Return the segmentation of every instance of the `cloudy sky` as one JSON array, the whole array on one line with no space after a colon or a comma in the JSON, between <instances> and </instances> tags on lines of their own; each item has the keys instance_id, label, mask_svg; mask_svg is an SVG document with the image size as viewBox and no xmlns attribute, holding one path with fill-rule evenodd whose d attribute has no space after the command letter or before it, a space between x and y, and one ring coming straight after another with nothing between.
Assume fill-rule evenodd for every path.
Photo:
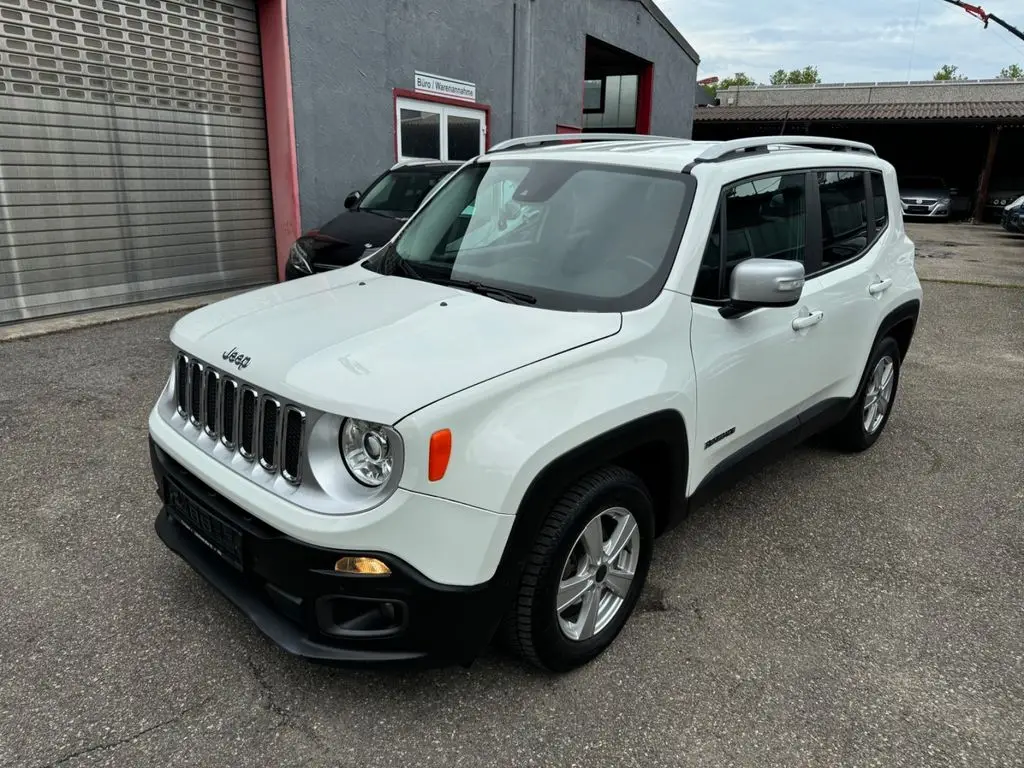
<instances>
[{"instance_id":1,"label":"cloudy sky","mask_svg":"<svg viewBox=\"0 0 1024 768\"><path fill-rule=\"evenodd\" d=\"M929 79L944 64L954 64L969 78L995 77L1003 67L1016 62L1024 67L1024 43L994 23L984 30L982 23L963 11L940 0L656 0L701 56L699 77L727 76L741 70L760 82L767 82L772 71L816 65L824 82ZM1016 26L1024 30L1024 0L972 0Z\"/></svg>"}]
</instances>

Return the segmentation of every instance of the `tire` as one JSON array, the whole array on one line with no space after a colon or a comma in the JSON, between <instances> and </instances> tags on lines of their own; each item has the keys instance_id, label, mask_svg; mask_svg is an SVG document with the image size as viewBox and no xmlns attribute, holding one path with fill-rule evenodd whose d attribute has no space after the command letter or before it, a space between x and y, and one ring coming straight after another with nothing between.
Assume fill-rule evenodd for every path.
<instances>
[{"instance_id":1,"label":"tire","mask_svg":"<svg viewBox=\"0 0 1024 768\"><path fill-rule=\"evenodd\" d=\"M507 648L529 662L550 672L565 672L586 664L605 650L613 642L635 608L649 569L654 539L655 516L651 497L643 482L634 473L612 466L594 471L573 485L556 503L543 524L527 560L513 604L504 621L501 632ZM635 522L635 535L631 535L612 567L595 565L589 553L596 542L591 536L600 529L602 536L601 554L607 558L615 534L624 535L632 530L622 512ZM562 597L570 596L569 588L581 591L577 603L558 613L556 600L564 579L571 579ZM619 574L632 569L632 577L627 586ZM579 637L571 637L575 626Z\"/></svg>"},{"instance_id":2,"label":"tire","mask_svg":"<svg viewBox=\"0 0 1024 768\"><path fill-rule=\"evenodd\" d=\"M869 359L864 382L849 413L834 429L831 436L836 447L847 452L859 452L867 450L877 441L887 425L898 388L901 365L900 345L891 337L885 337L878 342ZM887 387L889 395L887 399L877 397L879 382L876 375L885 376L885 362L891 363L891 386ZM884 401L884 412L876 413L869 425L868 413L871 403ZM881 392L887 390L883 385Z\"/></svg>"}]
</instances>

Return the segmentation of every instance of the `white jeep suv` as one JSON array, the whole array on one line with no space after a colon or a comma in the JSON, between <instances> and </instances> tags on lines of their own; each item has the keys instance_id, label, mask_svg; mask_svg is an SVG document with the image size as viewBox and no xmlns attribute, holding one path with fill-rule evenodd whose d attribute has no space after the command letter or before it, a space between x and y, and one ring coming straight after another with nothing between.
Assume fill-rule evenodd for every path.
<instances>
[{"instance_id":1,"label":"white jeep suv","mask_svg":"<svg viewBox=\"0 0 1024 768\"><path fill-rule=\"evenodd\" d=\"M655 538L734 472L822 430L850 451L868 449L885 429L922 300L893 168L866 145L836 139L787 136L709 143L666 138L584 134L512 139L467 163L439 187L383 249L350 267L246 293L190 313L172 328L177 358L149 421L153 464L163 505L155 524L160 537L285 649L308 658L339 663L439 661L469 664L495 636L542 668L562 672L587 662L612 643L635 607L647 574Z\"/></svg>"}]
</instances>

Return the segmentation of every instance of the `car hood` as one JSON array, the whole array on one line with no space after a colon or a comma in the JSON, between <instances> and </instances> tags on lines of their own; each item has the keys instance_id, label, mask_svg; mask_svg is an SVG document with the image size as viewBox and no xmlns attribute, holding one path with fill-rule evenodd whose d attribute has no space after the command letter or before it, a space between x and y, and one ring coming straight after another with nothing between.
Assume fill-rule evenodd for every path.
<instances>
[{"instance_id":1,"label":"car hood","mask_svg":"<svg viewBox=\"0 0 1024 768\"><path fill-rule=\"evenodd\" d=\"M381 246L388 242L404 223L403 219L361 211L345 211L319 229L319 233L339 242L338 246L318 248L313 258L317 264L333 266L346 266L354 263L361 258L367 247Z\"/></svg>"},{"instance_id":2,"label":"car hood","mask_svg":"<svg viewBox=\"0 0 1024 768\"><path fill-rule=\"evenodd\" d=\"M462 290L402 277L377 275L359 265L251 291L196 310L179 320L171 331L173 345L230 374L292 402L327 412L392 424L421 407L498 375L618 333L621 327L621 314L560 312L504 302Z\"/></svg>"},{"instance_id":3,"label":"car hood","mask_svg":"<svg viewBox=\"0 0 1024 768\"><path fill-rule=\"evenodd\" d=\"M938 188L918 188L900 188L899 193L901 198L923 198L936 199L950 196L948 189Z\"/></svg>"}]
</instances>

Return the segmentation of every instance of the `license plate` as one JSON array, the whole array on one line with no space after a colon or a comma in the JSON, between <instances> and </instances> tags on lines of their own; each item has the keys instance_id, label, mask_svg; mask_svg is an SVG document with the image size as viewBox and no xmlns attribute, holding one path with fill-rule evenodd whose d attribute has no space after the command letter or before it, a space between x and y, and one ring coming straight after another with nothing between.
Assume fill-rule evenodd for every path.
<instances>
[{"instance_id":1,"label":"license plate","mask_svg":"<svg viewBox=\"0 0 1024 768\"><path fill-rule=\"evenodd\" d=\"M242 534L240 530L214 513L176 484L167 480L167 506L172 517L224 560L238 570L243 570L242 543Z\"/></svg>"},{"instance_id":2,"label":"license plate","mask_svg":"<svg viewBox=\"0 0 1024 768\"><path fill-rule=\"evenodd\" d=\"M926 206L909 206L908 212L914 214L924 213L928 213L930 209Z\"/></svg>"}]
</instances>

